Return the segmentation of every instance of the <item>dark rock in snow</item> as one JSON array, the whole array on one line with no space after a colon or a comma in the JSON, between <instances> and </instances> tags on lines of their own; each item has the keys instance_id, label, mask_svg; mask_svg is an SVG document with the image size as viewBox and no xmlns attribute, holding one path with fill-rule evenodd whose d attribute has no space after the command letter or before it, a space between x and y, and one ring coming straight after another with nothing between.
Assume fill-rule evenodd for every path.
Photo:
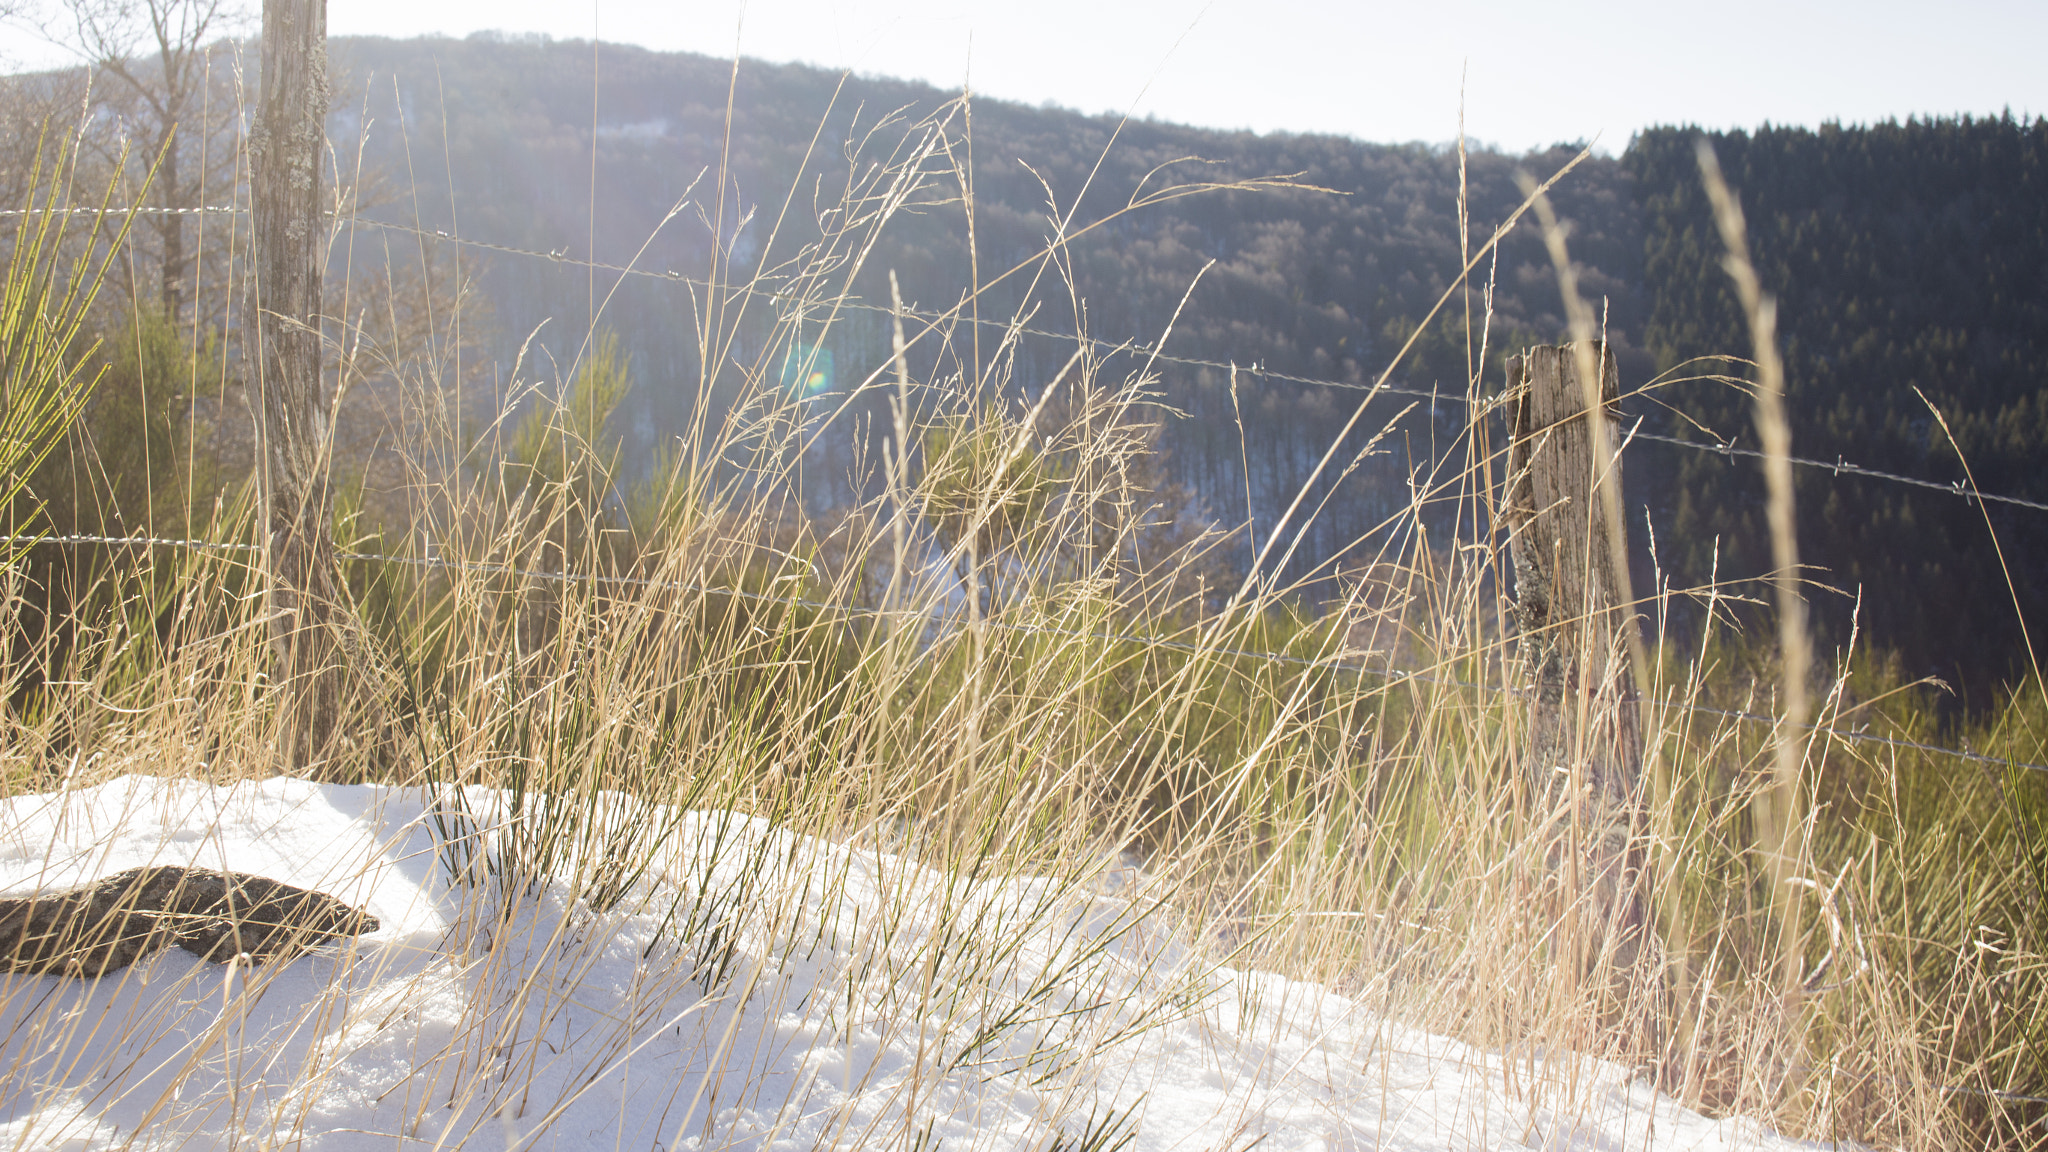
<instances>
[{"instance_id":1,"label":"dark rock in snow","mask_svg":"<svg viewBox=\"0 0 2048 1152\"><path fill-rule=\"evenodd\" d=\"M329 895L254 875L183 866L155 866L127 870L70 891L0 899L0 971L95 977L125 967L158 948L173 943L204 959L222 963L244 954L253 961L292 958L321 943L377 930L378 919Z\"/></svg>"}]
</instances>

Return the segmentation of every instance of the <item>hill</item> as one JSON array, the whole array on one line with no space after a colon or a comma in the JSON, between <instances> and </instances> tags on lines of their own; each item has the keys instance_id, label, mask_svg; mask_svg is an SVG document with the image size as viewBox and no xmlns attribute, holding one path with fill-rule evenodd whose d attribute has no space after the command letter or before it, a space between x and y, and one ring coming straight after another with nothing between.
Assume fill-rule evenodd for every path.
<instances>
[{"instance_id":1,"label":"hill","mask_svg":"<svg viewBox=\"0 0 2048 1152\"><path fill-rule=\"evenodd\" d=\"M1056 213L1076 229L1112 217L1137 194L1176 184L1291 176L1302 188L1209 192L1123 214L1073 243L1069 260L1026 292L1022 274L983 293L978 314L987 322L1029 313L1032 329L1072 335L1084 300L1087 334L1112 345L1159 340L1186 295L1167 353L1212 365L1157 364L1165 401L1188 417L1168 422L1163 439L1171 478L1202 494L1219 522L1241 523L1248 493L1255 520L1269 523L1302 486L1334 429L1459 272L1458 156L1445 148L1370 145L1333 137L1226 133L978 100L971 107L974 236L984 281L1042 253ZM940 111L954 95L920 85L836 75L801 66L730 62L630 47L478 38L462 41L345 40L335 48L367 105L336 117L336 141L364 140L371 166L411 174L418 190L384 207L384 217L533 251L625 265L700 174L727 168L726 220L753 214L732 236L735 276L743 279L820 235L809 213L815 188L845 188L851 147L887 154L911 123ZM685 422L699 363L686 286L619 277L511 256L477 264L498 324L497 356L506 362L535 326L557 357L571 355L597 301L633 358L638 384L622 425L639 459ZM1573 241L1590 289L1609 298L1612 336L1631 350L1640 313L1633 277L1640 245L1620 164L1595 157L1558 194L1560 209L1582 223ZM892 269L913 307L950 309L973 283L961 205L942 201L898 220L880 236L853 285L864 303L887 306ZM1306 553L1329 557L1408 506L1407 476L1462 429L1461 405L1425 403L1404 444L1354 472L1306 541ZM1561 303L1540 237L1525 230L1503 245L1495 278L1493 347L1554 337L1563 327ZM1524 158L1474 152L1468 174L1476 243L1518 203L1517 170L1547 175L1574 153L1564 148ZM835 386L858 383L890 357L887 314L855 311L837 317L829 341ZM711 265L711 233L696 211L715 214L716 193L698 183L691 211L660 229L637 266L699 273ZM1463 396L1467 374L1462 340L1437 335L1397 375L1396 383ZM1059 339L1025 338L1016 385L1038 389L1073 350ZM958 201L958 182L940 179L931 198ZM1241 373L1234 405L1228 364L1268 370ZM1288 383L1284 374L1334 381L1338 387Z\"/></svg>"},{"instance_id":2,"label":"hill","mask_svg":"<svg viewBox=\"0 0 2048 1152\"><path fill-rule=\"evenodd\" d=\"M983 281L1033 261L1059 221L1083 234L1055 273L1000 282L978 300L983 321L1029 315L1031 329L1145 347L1174 324L1158 387L1174 410L1162 438L1169 478L1200 496L1217 524L1271 523L1300 488L1354 404L1458 274L1460 158L1452 148L1204 130L978 100L951 127L970 147L933 186L932 203L881 233L852 284L868 311L841 311L823 338L832 390L867 380L889 360L889 273L914 307L950 309L974 284L960 174L971 172L977 266ZM951 95L922 85L615 46L479 37L463 41L343 40L353 110L336 115L336 140L362 140L372 166L411 177L385 218L575 260L697 273L712 261L711 221L722 202L736 279L820 236L807 211L818 190L846 186L850 155L886 154L920 118L944 113ZM1914 388L1940 406L1984 489L2041 500L2048 492L2028 462L2048 431L2043 123L2004 118L1712 135L1749 212L1768 287L1781 298L1797 453L1945 483L1963 480L1958 457ZM2009 593L1980 515L1950 495L1803 469L1801 537L1816 580L1842 595L1816 594L1823 646L1847 644L1856 612L1861 642L1898 655L1903 670L1962 683L1984 703L2027 663L2012 604L2036 619L2048 593L2048 537L2038 510L1992 506L2016 589ZM1620 158L1588 157L1555 191L1584 294L1601 309L1630 389L1697 356L1748 353L1700 193L1689 128L1645 132ZM506 364L529 332L558 359L567 356L596 311L623 335L638 381L618 427L638 460L687 423L699 366L689 286L471 251L498 322L494 356ZM1754 462L1643 441L1630 449L1631 500L1656 526L1661 570L1678 586L1758 577L1768 565ZM1371 534L1411 502L1411 486L1465 431L1462 403L1426 399L1332 492L1325 478L1309 500L1329 499L1286 577L1300 577ZM1490 284L1492 356L1566 333L1555 275L1536 228L1525 222L1478 271ZM1667 384L1625 406L1645 432L1753 447L1745 396L1722 383ZM1575 153L1562 147L1521 157L1476 150L1465 159L1472 247L1520 202L1516 173L1548 176ZM1394 385L1458 398L1467 390L1467 300L1458 299L1393 373ZM1015 387L1042 387L1072 350L1057 338L1024 337ZM1176 184L1278 177L1299 187L1204 192L1119 214L1136 196ZM812 500L846 502L853 448L842 443ZM1389 397L1336 456L1344 461L1412 397ZM695 180L691 209L660 223ZM946 356L972 364L966 333ZM1498 368L1481 377L1482 396L1500 388ZM1681 633L1700 609L1676 606Z\"/></svg>"},{"instance_id":3,"label":"hill","mask_svg":"<svg viewBox=\"0 0 2048 1152\"><path fill-rule=\"evenodd\" d=\"M1279 578L1293 581L1371 558L1391 524L1446 523L1427 478L1463 469L1473 349L1487 341L1475 393L1482 403L1501 388L1501 355L1566 335L1556 278L1538 230L1525 220L1417 339L1345 445L1331 440L1477 247L1521 200L1517 174L1548 176L1576 155L1568 146L1520 156L1329 137L1202 130L975 99L898 81L609 45L484 36L461 40L337 39L336 172L360 180L362 217L421 231L344 230L336 261L473 295L441 379L514 406L568 374L594 321L619 333L632 387L612 421L630 474L644 474L698 415L730 404L729 368L765 354L781 324L810 359L797 378L842 416L815 445L802 496L818 514L873 496L887 403L859 386L889 378L891 275L912 311L912 357L927 405L959 404L980 389L1032 395L1056 377L1085 332L1112 376L1150 366L1161 403L1159 484L1177 486L1182 516L1238 532L1227 559L1244 570L1327 451L1338 465L1317 478L1302 506L1320 509ZM1779 297L1797 454L1915 478L1930 490L1812 466L1799 470L1802 555L1811 566L1822 649L1874 645L1908 675L1939 675L1985 707L2031 663L2013 605L2031 622L2048 601L2048 512L1992 502L1988 519L1948 489L1972 475L1985 491L2043 503L2048 491L2032 461L2048 431L2048 198L2039 193L2048 122L2003 118L1710 135L1746 206L1766 286ZM1619 157L1587 156L1553 192L1581 283L1620 353L1634 442L1628 452L1630 520L1655 529L1656 558L1639 546L1640 587L1726 581L1737 594L1768 567L1756 462L1699 448L1756 446L1742 389L1674 371L1702 356L1749 353L1699 187L1689 127L1646 131ZM873 235L829 206L885 170L916 184L914 200ZM791 279L800 255L829 246L850 290L818 309L817 286ZM1682 598L1670 606L1672 635L1692 636L1705 605ZM1003 340L1016 354L1004 381L983 379ZM14 86L7 112L27 124L32 87ZM715 268L720 282L764 291L713 295L697 282ZM711 348L704 335L714 311L737 339ZM1073 238L1057 263L1040 260L1055 233ZM76 107L60 84L37 106Z\"/></svg>"}]
</instances>

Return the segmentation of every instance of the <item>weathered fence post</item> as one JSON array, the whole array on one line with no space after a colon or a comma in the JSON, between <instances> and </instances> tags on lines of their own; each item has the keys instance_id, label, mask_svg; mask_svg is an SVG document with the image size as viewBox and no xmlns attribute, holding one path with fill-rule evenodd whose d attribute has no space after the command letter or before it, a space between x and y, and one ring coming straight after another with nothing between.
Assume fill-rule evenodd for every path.
<instances>
[{"instance_id":1,"label":"weathered fence post","mask_svg":"<svg viewBox=\"0 0 2048 1152\"><path fill-rule=\"evenodd\" d=\"M1631 651L1637 624L1618 518L1607 515L1605 485L1618 495L1622 478L1611 412L1620 395L1613 351L1597 343L1588 355L1573 346L1538 346L1509 361L1507 404L1510 444L1505 508L1515 582L1513 613L1529 702L1528 780L1531 800L1542 814L1568 814L1562 858L1567 893L1596 931L1580 935L1588 962L1604 947L1614 968L1634 964L1649 923L1639 838L1643 749ZM1597 392L1582 376L1597 363Z\"/></svg>"},{"instance_id":2,"label":"weathered fence post","mask_svg":"<svg viewBox=\"0 0 2048 1152\"><path fill-rule=\"evenodd\" d=\"M258 395L258 470L270 579L270 623L274 682L283 694L282 757L288 769L335 780L345 681L349 674L340 637L347 617L330 536L326 454L330 414L322 376L321 312L324 259L321 178L324 119L327 109L326 0L264 0L262 21L260 97L249 140L253 216L253 259L245 324L250 373Z\"/></svg>"}]
</instances>

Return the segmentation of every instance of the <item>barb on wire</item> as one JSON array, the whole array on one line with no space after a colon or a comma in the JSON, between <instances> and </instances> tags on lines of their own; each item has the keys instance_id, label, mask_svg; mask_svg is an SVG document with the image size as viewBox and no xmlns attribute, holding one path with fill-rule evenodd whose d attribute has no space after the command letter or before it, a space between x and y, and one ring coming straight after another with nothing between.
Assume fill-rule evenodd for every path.
<instances>
[{"instance_id":1,"label":"barb on wire","mask_svg":"<svg viewBox=\"0 0 2048 1152\"><path fill-rule=\"evenodd\" d=\"M1796 466L1827 470L1837 475L1847 474L1883 480L1937 491L1972 499L2004 503L2048 512L2048 503L2010 496L1975 492L1958 483L1932 481L1890 473L1864 467L1839 459L1833 462L1809 458L1790 457L1789 462ZM1726 443L1707 443L1640 431L1635 437L1720 455L1762 459L1765 454L1757 450L1742 448Z\"/></svg>"}]
</instances>

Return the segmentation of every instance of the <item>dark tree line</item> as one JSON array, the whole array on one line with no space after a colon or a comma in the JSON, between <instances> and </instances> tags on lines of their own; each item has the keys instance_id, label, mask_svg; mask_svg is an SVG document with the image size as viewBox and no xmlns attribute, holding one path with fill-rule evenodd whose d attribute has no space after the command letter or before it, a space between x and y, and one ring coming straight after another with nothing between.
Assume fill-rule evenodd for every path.
<instances>
[{"instance_id":1,"label":"dark tree line","mask_svg":"<svg viewBox=\"0 0 2048 1152\"><path fill-rule=\"evenodd\" d=\"M1777 296L1795 453L1945 483L1965 483L1964 460L1982 490L2044 501L2048 486L2039 465L2048 430L2048 120L2018 121L2007 115L1806 130L1775 128L1708 136L1744 205L1760 275ZM1843 593L1814 597L1825 641L1847 642L1851 610L1860 597L1863 639L1898 654L1907 672L1956 680L1988 705L1992 687L2029 667L2013 603L2037 629L2048 606L2048 513L1993 502L1987 513L1953 495L1808 469L1797 472L1800 548L1820 580ZM1693 129L1658 129L1638 136L1625 157L1642 215L1647 318L1642 337L1661 366L1744 347L1744 328L1720 262L1721 247L1698 179ZM1683 572L1704 572L1718 540L1722 572L1748 577L1769 566L1762 483L1753 462L1667 449L1653 454L1655 478L1644 490L1660 523L1666 562ZM1696 384L1674 389L1668 400L1722 435L1754 448L1746 395L1726 385ZM1660 430L1687 439L1705 439L1689 422L1659 413Z\"/></svg>"}]
</instances>

